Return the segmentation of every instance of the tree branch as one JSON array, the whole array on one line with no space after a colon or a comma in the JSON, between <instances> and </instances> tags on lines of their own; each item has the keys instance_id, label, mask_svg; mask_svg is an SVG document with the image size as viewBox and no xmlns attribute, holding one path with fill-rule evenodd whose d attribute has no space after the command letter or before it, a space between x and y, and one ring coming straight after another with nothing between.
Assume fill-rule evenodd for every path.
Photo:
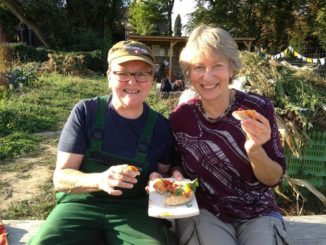
<instances>
[{"instance_id":1,"label":"tree branch","mask_svg":"<svg viewBox=\"0 0 326 245\"><path fill-rule=\"evenodd\" d=\"M22 22L28 26L35 34L45 47L48 48L49 46L39 26L32 20L24 15L22 8L16 0L0 0L2 2L3 2L12 13L14 15Z\"/></svg>"}]
</instances>

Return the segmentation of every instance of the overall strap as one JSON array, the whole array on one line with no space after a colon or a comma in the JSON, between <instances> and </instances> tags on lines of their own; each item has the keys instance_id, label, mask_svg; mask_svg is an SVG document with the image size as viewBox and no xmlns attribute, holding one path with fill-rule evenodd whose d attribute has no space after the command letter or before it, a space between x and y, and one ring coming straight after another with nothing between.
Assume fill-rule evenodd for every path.
<instances>
[{"instance_id":1,"label":"overall strap","mask_svg":"<svg viewBox=\"0 0 326 245\"><path fill-rule=\"evenodd\" d=\"M135 157L134 159L138 162L145 163L147 154L148 148L150 144L153 131L153 130L155 126L158 113L149 108L149 112L147 118L147 119L144 130L141 136L140 137L138 144L138 146Z\"/></svg>"},{"instance_id":2,"label":"overall strap","mask_svg":"<svg viewBox=\"0 0 326 245\"><path fill-rule=\"evenodd\" d=\"M92 134L89 151L90 150L92 150L101 151L104 137L105 125L105 111L107 104L108 96L99 96L98 99L98 105L96 113L96 117L95 126Z\"/></svg>"},{"instance_id":3,"label":"overall strap","mask_svg":"<svg viewBox=\"0 0 326 245\"><path fill-rule=\"evenodd\" d=\"M104 137L105 125L105 111L107 104L108 96L98 96L98 105L96 115L95 127L94 128L91 139L90 146L87 150L87 156L90 156L91 152L102 152L102 146ZM150 146L153 130L155 126L158 113L149 108L148 114L145 126L143 131L139 139L137 148L136 153L132 160L136 162L141 163L145 166L146 164L146 160L149 144ZM115 154L109 154L113 156Z\"/></svg>"}]
</instances>

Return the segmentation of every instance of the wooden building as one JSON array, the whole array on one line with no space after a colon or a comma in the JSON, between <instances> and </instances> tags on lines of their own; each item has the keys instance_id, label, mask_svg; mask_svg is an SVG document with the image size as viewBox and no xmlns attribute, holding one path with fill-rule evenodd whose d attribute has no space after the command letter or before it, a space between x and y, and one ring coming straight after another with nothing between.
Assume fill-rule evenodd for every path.
<instances>
[{"instance_id":1,"label":"wooden building","mask_svg":"<svg viewBox=\"0 0 326 245\"><path fill-rule=\"evenodd\" d=\"M169 62L169 69L168 74L171 81L178 79L182 77L182 73L179 64L179 56L182 49L185 45L188 37L168 36L145 36L130 34L126 36L126 40L133 40L142 42L148 45L152 49L154 56L155 60L155 64L159 65L165 60ZM235 38L240 50L250 50L253 42L256 38L245 37L247 38Z\"/></svg>"}]
</instances>

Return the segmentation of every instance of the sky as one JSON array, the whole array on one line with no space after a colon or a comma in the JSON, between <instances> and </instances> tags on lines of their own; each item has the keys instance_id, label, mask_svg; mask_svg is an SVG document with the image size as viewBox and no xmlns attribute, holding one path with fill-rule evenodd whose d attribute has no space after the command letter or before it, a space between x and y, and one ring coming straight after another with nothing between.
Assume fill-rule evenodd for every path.
<instances>
[{"instance_id":1,"label":"sky","mask_svg":"<svg viewBox=\"0 0 326 245\"><path fill-rule=\"evenodd\" d=\"M175 0L174 5L172 17L172 30L174 27L174 21L178 14L180 14L182 25L184 25L186 24L188 19L186 15L194 11L195 7L195 1L193 0ZM184 31L182 33L184 36Z\"/></svg>"}]
</instances>

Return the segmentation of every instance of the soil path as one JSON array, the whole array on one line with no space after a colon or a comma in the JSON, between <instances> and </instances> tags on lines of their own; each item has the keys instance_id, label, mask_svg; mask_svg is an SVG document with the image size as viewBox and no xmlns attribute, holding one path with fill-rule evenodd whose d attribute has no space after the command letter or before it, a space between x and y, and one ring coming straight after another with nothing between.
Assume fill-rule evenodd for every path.
<instances>
[{"instance_id":1,"label":"soil path","mask_svg":"<svg viewBox=\"0 0 326 245\"><path fill-rule=\"evenodd\" d=\"M57 139L53 139L52 138L57 138L56 134L51 133L48 135L44 134L44 136L48 136L52 137L44 143L46 144L42 144L40 152L29 157L25 157L7 161L0 165L1 178L0 183L0 212L9 208L13 203L26 200L30 200L39 194L41 189L45 183L52 181L52 177L55 164L56 149Z\"/></svg>"}]
</instances>

